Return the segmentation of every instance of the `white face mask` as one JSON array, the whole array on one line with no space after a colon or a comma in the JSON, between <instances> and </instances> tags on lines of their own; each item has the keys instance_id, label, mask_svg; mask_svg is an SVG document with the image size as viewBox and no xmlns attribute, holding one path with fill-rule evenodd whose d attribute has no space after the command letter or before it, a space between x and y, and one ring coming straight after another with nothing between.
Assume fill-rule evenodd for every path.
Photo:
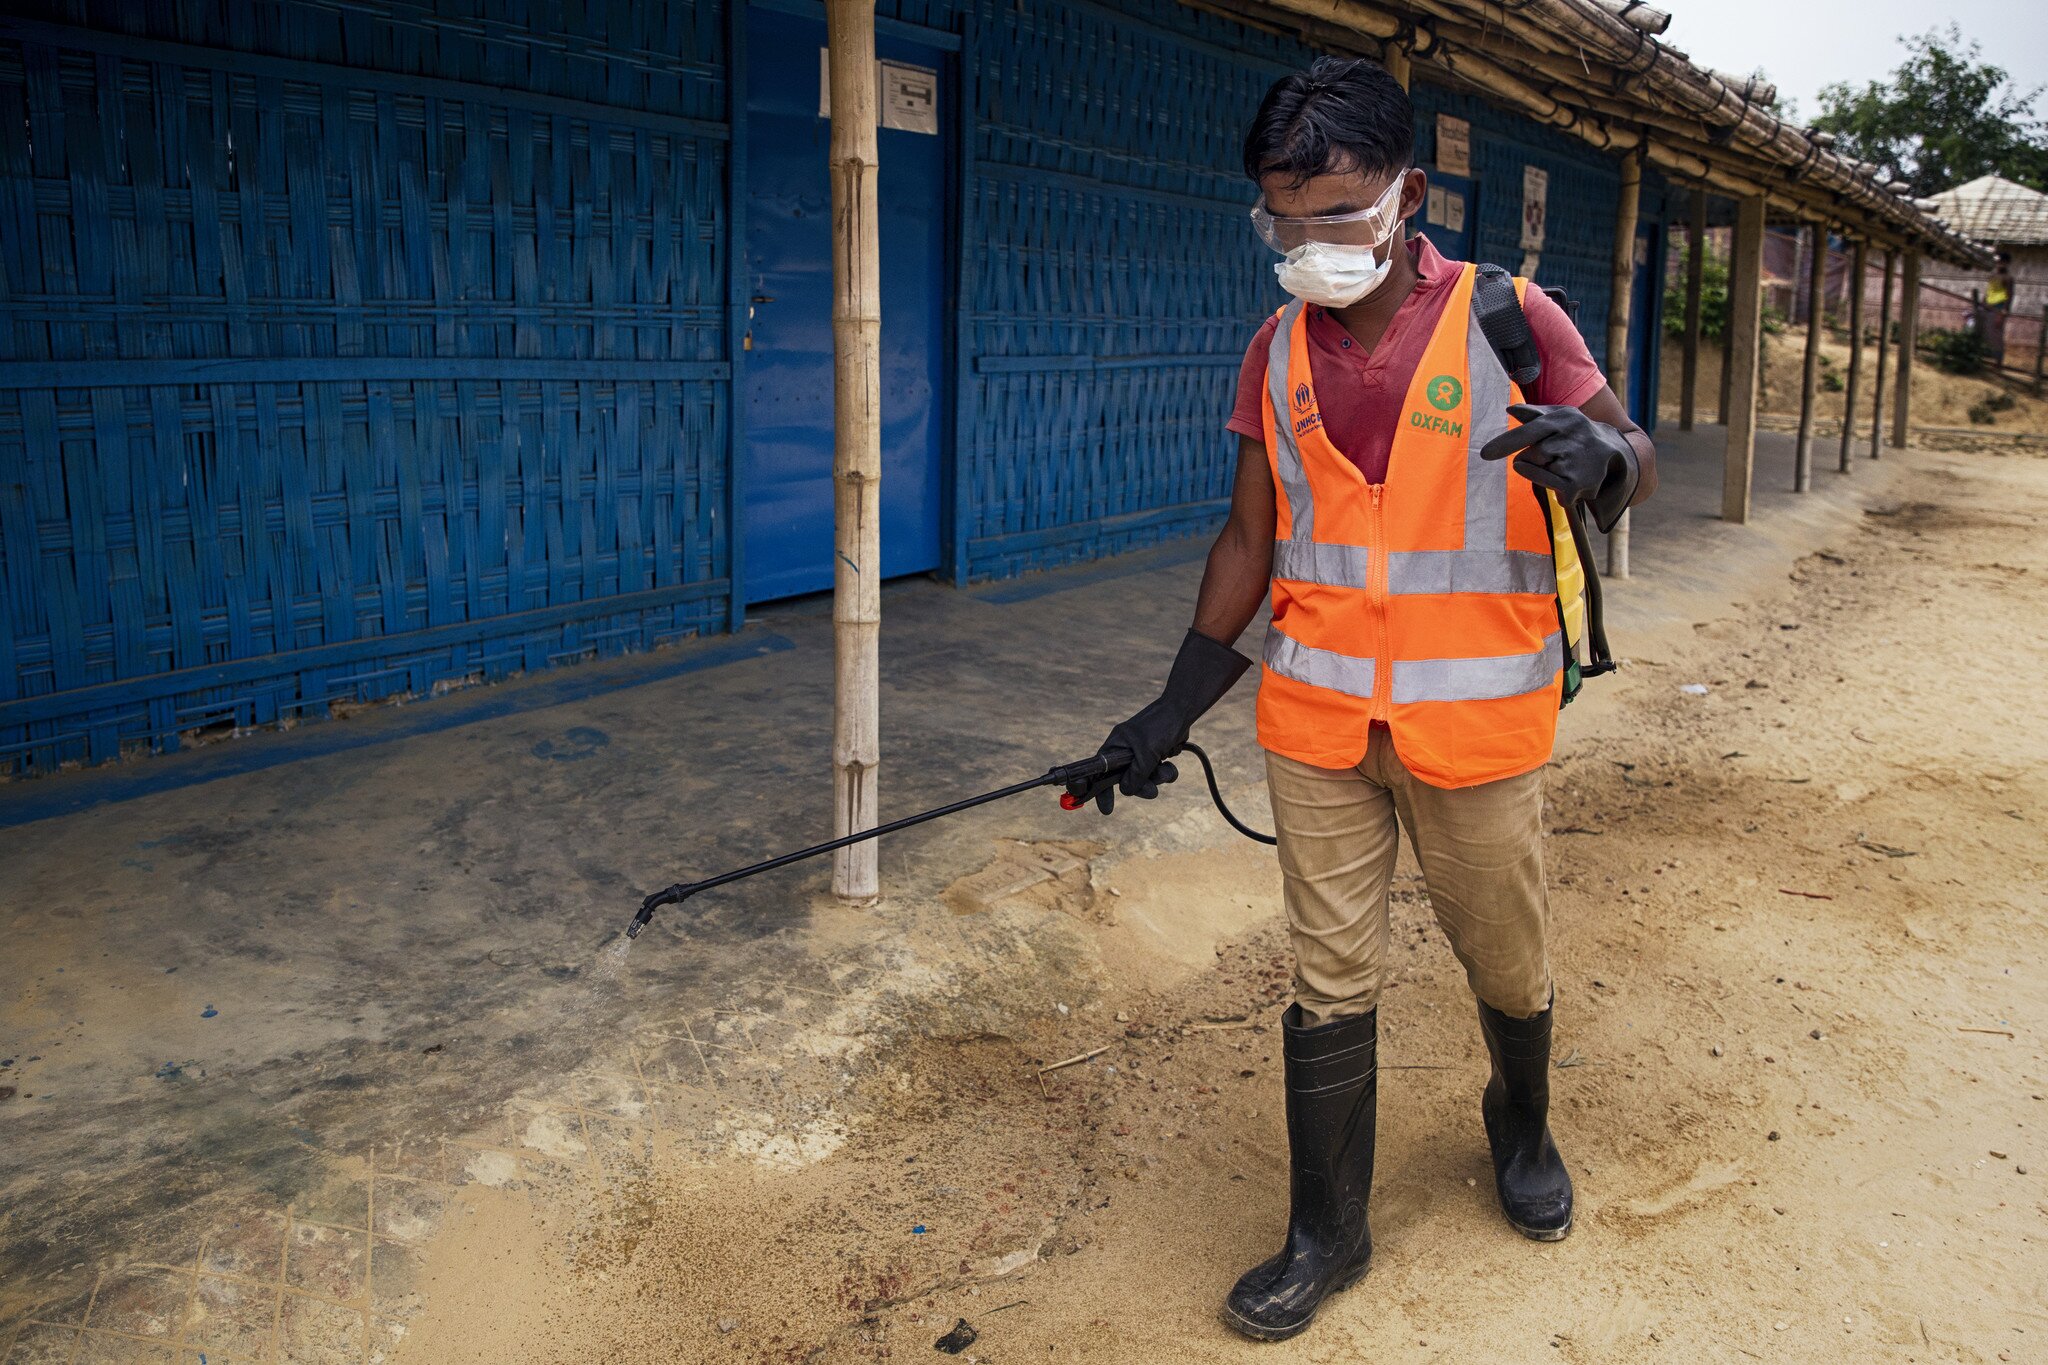
<instances>
[{"instance_id":1,"label":"white face mask","mask_svg":"<svg viewBox=\"0 0 2048 1365\"><path fill-rule=\"evenodd\" d=\"M1378 246L1335 244L1312 240L1287 252L1274 268L1279 283L1287 292L1310 303L1327 308L1343 308L1369 295L1383 283L1391 269L1392 251L1384 260L1377 257ZM1378 245L1384 245L1393 237L1392 233Z\"/></svg>"}]
</instances>

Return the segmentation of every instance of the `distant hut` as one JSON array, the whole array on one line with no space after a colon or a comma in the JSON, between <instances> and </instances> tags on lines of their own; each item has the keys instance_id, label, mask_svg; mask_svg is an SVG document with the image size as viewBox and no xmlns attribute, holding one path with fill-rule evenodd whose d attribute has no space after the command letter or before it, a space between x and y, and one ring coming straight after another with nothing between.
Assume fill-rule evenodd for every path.
<instances>
[{"instance_id":1,"label":"distant hut","mask_svg":"<svg viewBox=\"0 0 2048 1365\"><path fill-rule=\"evenodd\" d=\"M2030 360L2038 339L2043 311L2048 308L2048 195L1991 173L1920 201L1920 206L1945 222L1949 228L2009 257L2011 296L2007 311L1987 331L1995 332L2011 365ZM1928 299L1922 306L1928 310L1923 321L1935 326L1960 326L1969 313L1968 298L1988 299L1994 270L1967 269L1947 261L1929 260L1924 270L1924 282L1960 298L1953 300ZM1949 318L1940 303L1950 303L1957 316Z\"/></svg>"}]
</instances>

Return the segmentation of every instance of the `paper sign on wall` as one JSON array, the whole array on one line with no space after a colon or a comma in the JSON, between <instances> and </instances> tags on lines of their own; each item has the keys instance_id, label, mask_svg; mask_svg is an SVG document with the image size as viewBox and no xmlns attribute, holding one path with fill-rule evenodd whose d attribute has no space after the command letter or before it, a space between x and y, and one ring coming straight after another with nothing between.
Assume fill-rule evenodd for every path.
<instances>
[{"instance_id":1,"label":"paper sign on wall","mask_svg":"<svg viewBox=\"0 0 2048 1365\"><path fill-rule=\"evenodd\" d=\"M876 81L878 93L878 122L881 127L934 135L938 133L937 96L937 72L932 69L898 62L878 61L876 65ZM828 119L831 115L829 49L820 48L819 117Z\"/></svg>"},{"instance_id":2,"label":"paper sign on wall","mask_svg":"<svg viewBox=\"0 0 2048 1365\"><path fill-rule=\"evenodd\" d=\"M1547 171L1540 167L1524 165L1522 220L1520 246L1526 251L1538 252L1544 247L1547 215Z\"/></svg>"},{"instance_id":3,"label":"paper sign on wall","mask_svg":"<svg viewBox=\"0 0 2048 1365\"><path fill-rule=\"evenodd\" d=\"M1465 196L1456 192L1446 191L1444 195L1444 211L1443 226L1453 233L1463 233L1465 223Z\"/></svg>"},{"instance_id":4,"label":"paper sign on wall","mask_svg":"<svg viewBox=\"0 0 2048 1365\"><path fill-rule=\"evenodd\" d=\"M1425 221L1432 225L1443 225L1445 221L1445 193L1441 186L1430 185L1427 191L1425 214Z\"/></svg>"},{"instance_id":5,"label":"paper sign on wall","mask_svg":"<svg viewBox=\"0 0 2048 1365\"><path fill-rule=\"evenodd\" d=\"M883 127L934 135L938 132L936 101L937 72L928 68L885 61L880 63L881 81L881 122Z\"/></svg>"},{"instance_id":6,"label":"paper sign on wall","mask_svg":"<svg viewBox=\"0 0 2048 1365\"><path fill-rule=\"evenodd\" d=\"M1470 126L1468 121L1439 113L1436 124L1437 132L1436 167L1446 174L1467 178L1471 177L1470 158Z\"/></svg>"}]
</instances>

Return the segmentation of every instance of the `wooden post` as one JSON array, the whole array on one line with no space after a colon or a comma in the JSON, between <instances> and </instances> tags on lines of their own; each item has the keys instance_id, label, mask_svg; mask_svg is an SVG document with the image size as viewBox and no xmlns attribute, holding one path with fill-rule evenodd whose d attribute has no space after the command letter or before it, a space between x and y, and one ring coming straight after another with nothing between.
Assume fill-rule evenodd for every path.
<instances>
[{"instance_id":1,"label":"wooden post","mask_svg":"<svg viewBox=\"0 0 2048 1365\"><path fill-rule=\"evenodd\" d=\"M1873 419L1870 439L1869 458L1879 459L1883 424L1886 373L1892 313L1893 287L1896 251L1887 247L1884 258L1884 272L1878 330L1875 349L1875 371L1872 401Z\"/></svg>"},{"instance_id":2,"label":"wooden post","mask_svg":"<svg viewBox=\"0 0 2048 1365\"><path fill-rule=\"evenodd\" d=\"M1814 408L1823 330L1823 299L1828 241L1827 224L1821 221L1809 229L1812 245L1809 279L1808 323L1803 367L1798 432L1795 456L1794 492L1808 492L1811 484Z\"/></svg>"},{"instance_id":3,"label":"wooden post","mask_svg":"<svg viewBox=\"0 0 2048 1365\"><path fill-rule=\"evenodd\" d=\"M1734 277L1729 309L1730 357L1729 401L1724 466L1723 519L1738 524L1747 522L1751 500L1761 335L1762 291L1762 256L1765 221L1765 201L1760 195L1739 200L1731 267Z\"/></svg>"},{"instance_id":4,"label":"wooden post","mask_svg":"<svg viewBox=\"0 0 2048 1365\"><path fill-rule=\"evenodd\" d=\"M1902 450L1907 444L1910 423L1911 379L1917 336L1920 253L1909 249L1905 253L1901 276L1899 354L1895 384L1892 446Z\"/></svg>"},{"instance_id":5,"label":"wooden post","mask_svg":"<svg viewBox=\"0 0 2048 1365\"><path fill-rule=\"evenodd\" d=\"M1692 197L1682 343L1681 393L1679 427L1681 431L1692 431L1695 421L1701 304L1705 261L1706 191L1698 187Z\"/></svg>"},{"instance_id":6,"label":"wooden post","mask_svg":"<svg viewBox=\"0 0 2048 1365\"><path fill-rule=\"evenodd\" d=\"M1629 334L1642 168L1641 154L1629 154L1621 160L1611 265L1606 364L1608 383L1627 411L1629 400ZM1629 516L1626 509L1607 536L1607 577L1618 579L1629 578Z\"/></svg>"},{"instance_id":7,"label":"wooden post","mask_svg":"<svg viewBox=\"0 0 2048 1365\"><path fill-rule=\"evenodd\" d=\"M2044 372L2044 354L2048 354L2048 307L2044 307L2037 335L2037 342L2033 368L2032 391L2036 397L2042 395Z\"/></svg>"},{"instance_id":8,"label":"wooden post","mask_svg":"<svg viewBox=\"0 0 2048 1365\"><path fill-rule=\"evenodd\" d=\"M826 0L831 103L829 166L831 190L833 275L835 550L834 838L874 826L878 816L878 728L880 577L880 304L877 199L877 99L873 0ZM842 899L864 903L878 896L877 844L868 840L834 854L833 891Z\"/></svg>"},{"instance_id":9,"label":"wooden post","mask_svg":"<svg viewBox=\"0 0 2048 1365\"><path fill-rule=\"evenodd\" d=\"M1863 321L1866 244L1860 238L1852 244L1848 266L1849 338L1850 352L1847 371L1839 449L1839 472L1846 473L1851 470L1851 451L1856 423L1863 350Z\"/></svg>"},{"instance_id":10,"label":"wooden post","mask_svg":"<svg viewBox=\"0 0 2048 1365\"><path fill-rule=\"evenodd\" d=\"M1735 250L1731 239L1731 252L1727 267L1727 279L1721 347L1721 368L1718 398L1717 421L1724 425L1731 421L1733 369L1733 344L1734 338L1733 315L1734 298L1741 285L1741 273L1746 264Z\"/></svg>"},{"instance_id":11,"label":"wooden post","mask_svg":"<svg viewBox=\"0 0 2048 1365\"><path fill-rule=\"evenodd\" d=\"M1411 89L1412 59L1409 49L1390 39L1383 47L1382 64L1404 91Z\"/></svg>"}]
</instances>

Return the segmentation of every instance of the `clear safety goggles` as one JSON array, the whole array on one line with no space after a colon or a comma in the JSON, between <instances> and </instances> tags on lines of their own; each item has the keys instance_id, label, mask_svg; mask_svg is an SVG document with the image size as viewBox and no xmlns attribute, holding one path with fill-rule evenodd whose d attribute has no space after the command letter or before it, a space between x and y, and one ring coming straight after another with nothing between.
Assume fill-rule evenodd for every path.
<instances>
[{"instance_id":1,"label":"clear safety goggles","mask_svg":"<svg viewBox=\"0 0 2048 1365\"><path fill-rule=\"evenodd\" d=\"M1376 246L1390 235L1398 222L1399 203L1406 172L1404 168L1372 207L1350 213L1304 217L1277 217L1268 210L1263 194L1249 213L1258 238L1275 251L1284 254L1310 241L1341 245Z\"/></svg>"}]
</instances>

